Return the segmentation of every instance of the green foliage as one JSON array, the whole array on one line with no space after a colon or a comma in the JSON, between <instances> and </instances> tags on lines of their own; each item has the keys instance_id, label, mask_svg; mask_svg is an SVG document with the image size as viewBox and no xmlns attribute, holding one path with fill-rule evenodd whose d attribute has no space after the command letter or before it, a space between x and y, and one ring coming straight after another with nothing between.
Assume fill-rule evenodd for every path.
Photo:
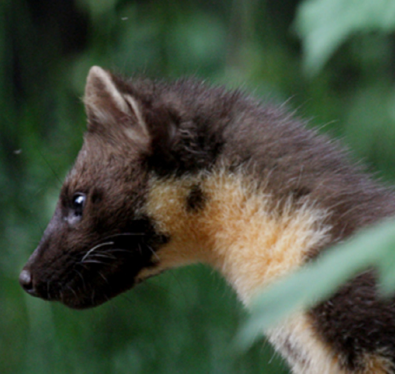
<instances>
[{"instance_id":1,"label":"green foliage","mask_svg":"<svg viewBox=\"0 0 395 374\"><path fill-rule=\"evenodd\" d=\"M0 219L0 372L5 374L88 373L265 373L284 373L288 371L267 344L259 344L246 351L233 354L231 342L246 314L222 280L203 267L186 268L165 274L92 311L79 312L35 299L23 293L17 282L18 273L39 240L54 208L61 181L74 159L81 145L85 119L81 100L87 72L91 64L100 65L127 75L140 74L163 78L193 75L232 87L240 86L260 97L280 103L287 101L290 108L297 108L300 116L314 119L310 125L325 125L321 130L340 137L353 148L357 158L363 157L368 167L390 182L395 180L394 159L395 127L393 57L393 3L380 0L294 2L289 0L173 1L84 0L55 2L51 1L15 0L0 2ZM330 270L311 291L308 303L341 281ZM392 283L390 257L382 246L382 264L389 264L384 273L383 284ZM387 235L381 228L365 233L379 244ZM284 305L274 298L266 311L280 310L285 313L292 304ZM326 261L334 261L344 277L359 269L344 268L329 256ZM294 293L294 304L300 306L305 297L296 298L302 290L311 288L308 284ZM296 276L299 283L314 275L314 269ZM368 252L360 249L362 256L354 265L360 266ZM303 65L316 74L307 78L303 72ZM301 37L304 53L294 31L295 25ZM346 257L350 248L338 255ZM324 262L316 264L329 270ZM261 319L253 310L253 318Z\"/></svg>"},{"instance_id":2,"label":"green foliage","mask_svg":"<svg viewBox=\"0 0 395 374\"><path fill-rule=\"evenodd\" d=\"M359 33L368 33L374 31L388 33L395 30L395 3L389 0L307 0L300 6L296 20L296 27L303 40L305 58L304 60L306 72L310 74L314 74L318 72L336 49L352 35Z\"/></svg>"}]
</instances>

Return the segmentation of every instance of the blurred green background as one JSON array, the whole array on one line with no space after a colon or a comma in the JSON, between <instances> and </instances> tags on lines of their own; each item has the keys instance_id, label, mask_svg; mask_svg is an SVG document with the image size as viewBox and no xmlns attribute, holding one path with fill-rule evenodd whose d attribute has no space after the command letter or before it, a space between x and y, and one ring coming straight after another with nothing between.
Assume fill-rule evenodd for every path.
<instances>
[{"instance_id":1,"label":"blurred green background","mask_svg":"<svg viewBox=\"0 0 395 374\"><path fill-rule=\"evenodd\" d=\"M308 1L286 0L172 0L1 0L0 5L0 244L0 374L105 373L161 374L168 373L288 373L286 366L263 339L246 352L234 351L234 337L246 313L220 276L201 265L173 271L148 281L135 289L96 309L80 312L33 298L23 293L17 282L19 271L37 244L54 208L61 182L80 148L85 127L84 110L81 101L87 71L91 65L99 65L125 75L143 74L155 78L174 78L191 75L232 88L239 87L263 99L286 105L322 131L336 137L353 149L353 158L363 159L368 168L388 183L395 179L395 2L383 0L312 0Z\"/></svg>"}]
</instances>

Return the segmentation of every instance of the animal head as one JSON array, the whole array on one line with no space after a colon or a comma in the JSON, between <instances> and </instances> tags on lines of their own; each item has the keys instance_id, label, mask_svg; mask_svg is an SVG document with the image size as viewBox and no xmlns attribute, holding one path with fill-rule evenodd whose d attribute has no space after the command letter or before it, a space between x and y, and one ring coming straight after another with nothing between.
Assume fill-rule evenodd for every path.
<instances>
[{"instance_id":1,"label":"animal head","mask_svg":"<svg viewBox=\"0 0 395 374\"><path fill-rule=\"evenodd\" d=\"M138 274L143 270L155 266L156 259L155 252L169 240L165 233L160 233L151 218L146 215L144 210L149 178L155 170L164 173L163 169L173 168L177 161L169 150L176 139L175 131L178 119L177 108L168 106L155 91L152 83L141 81L134 86L98 67L92 67L88 76L84 99L88 121L88 130L85 135L83 145L74 166L67 176L62 188L55 212L39 244L21 273L19 282L28 293L49 300L56 300L74 308L83 308L97 305L130 288L143 278Z\"/></svg>"}]
</instances>

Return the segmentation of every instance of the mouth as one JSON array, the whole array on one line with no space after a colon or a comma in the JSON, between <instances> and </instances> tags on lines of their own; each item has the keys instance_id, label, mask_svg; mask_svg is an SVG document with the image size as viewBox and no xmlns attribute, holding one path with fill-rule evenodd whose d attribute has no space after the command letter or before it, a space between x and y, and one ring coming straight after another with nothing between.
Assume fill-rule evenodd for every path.
<instances>
[{"instance_id":1,"label":"mouth","mask_svg":"<svg viewBox=\"0 0 395 374\"><path fill-rule=\"evenodd\" d=\"M67 260L63 258L61 262L69 264L62 266L58 265L42 266L40 272L32 264L33 272L27 268L23 269L20 275L20 282L25 291L31 295L49 301L57 301L73 309L85 309L95 307L102 304L142 282L140 275L143 271L151 272L158 266L158 258L151 246L141 242L132 249L125 249L126 235L122 235L92 247L86 251L84 255L80 255L78 260L73 262L71 254Z\"/></svg>"},{"instance_id":2,"label":"mouth","mask_svg":"<svg viewBox=\"0 0 395 374\"><path fill-rule=\"evenodd\" d=\"M91 295L84 295L64 294L60 299L56 300L48 300L51 301L57 301L66 306L72 309L79 310L84 310L96 307L101 305L108 301L114 297L118 295L116 294L109 296L107 296L101 292L97 293L93 289Z\"/></svg>"},{"instance_id":3,"label":"mouth","mask_svg":"<svg viewBox=\"0 0 395 374\"><path fill-rule=\"evenodd\" d=\"M128 231L127 229L103 238L82 250L78 250L71 244L64 243L65 248L53 248L56 241L50 238L42 241L21 273L19 279L21 285L30 295L50 301L58 301L73 309L85 309L97 306L126 291L142 281L141 276L142 272L154 273L160 261L156 252L161 246L170 240L167 236L157 233L148 220L142 220L133 222L133 230ZM74 248L72 252L69 247Z\"/></svg>"},{"instance_id":4,"label":"mouth","mask_svg":"<svg viewBox=\"0 0 395 374\"><path fill-rule=\"evenodd\" d=\"M83 271L75 269L73 277L61 277L56 279L48 280L43 279L36 283L36 286L30 289L24 289L31 295L40 298L46 301L59 302L73 309L85 309L95 307L100 305L135 286L138 282L135 281L135 276L134 272L130 272L123 268L122 271L118 271L114 273L104 273L102 264L90 264L89 271ZM20 278L25 278L26 270L22 270Z\"/></svg>"}]
</instances>

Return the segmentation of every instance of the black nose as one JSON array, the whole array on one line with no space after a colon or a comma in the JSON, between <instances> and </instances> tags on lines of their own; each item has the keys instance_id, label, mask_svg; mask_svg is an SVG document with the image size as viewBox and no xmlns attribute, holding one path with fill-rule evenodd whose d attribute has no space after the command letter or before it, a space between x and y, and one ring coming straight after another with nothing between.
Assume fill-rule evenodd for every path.
<instances>
[{"instance_id":1,"label":"black nose","mask_svg":"<svg viewBox=\"0 0 395 374\"><path fill-rule=\"evenodd\" d=\"M37 296L37 294L33 284L33 279L30 271L25 269L20 273L19 280L19 281L21 285L25 291L33 296Z\"/></svg>"}]
</instances>

